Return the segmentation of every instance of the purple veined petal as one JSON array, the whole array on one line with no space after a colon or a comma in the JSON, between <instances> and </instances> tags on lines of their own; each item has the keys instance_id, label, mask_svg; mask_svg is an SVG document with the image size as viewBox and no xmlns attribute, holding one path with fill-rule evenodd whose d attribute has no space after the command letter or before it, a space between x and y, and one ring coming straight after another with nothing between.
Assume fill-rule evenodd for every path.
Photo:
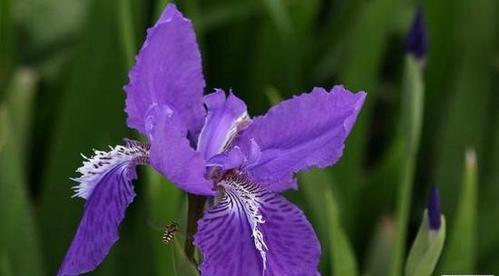
<instances>
[{"instance_id":1,"label":"purple veined petal","mask_svg":"<svg viewBox=\"0 0 499 276\"><path fill-rule=\"evenodd\" d=\"M187 129L177 114L167 106L156 106L154 109L150 110L147 116L148 120L146 123L148 136L151 144L150 153L150 164L159 172L171 181L178 187L187 192L200 195L214 195L213 183L206 178L206 163L201 154L192 148L187 137Z\"/></svg>"},{"instance_id":2,"label":"purple veined petal","mask_svg":"<svg viewBox=\"0 0 499 276\"><path fill-rule=\"evenodd\" d=\"M202 100L205 83L202 71L202 65L200 53L191 21L183 17L174 4L168 4L161 16L154 26L148 30L146 40L136 58L136 63L129 73L129 82L124 88L127 94L126 105L126 111L128 115L128 125L145 134L145 124L146 114L152 105L167 105L178 113L181 119L186 125L188 130L192 133L197 133L201 128L205 113Z\"/></svg>"},{"instance_id":3,"label":"purple veined petal","mask_svg":"<svg viewBox=\"0 0 499 276\"><path fill-rule=\"evenodd\" d=\"M246 110L246 106L244 102L231 93L226 98L225 91L217 89L216 92L206 95L204 99L208 112L205 122L198 139L197 150L203 153L205 160L209 159L215 155L223 152L231 142L236 135L243 126L246 126L249 121L249 117Z\"/></svg>"},{"instance_id":4,"label":"purple veined petal","mask_svg":"<svg viewBox=\"0 0 499 276\"><path fill-rule=\"evenodd\" d=\"M316 235L314 230L302 211L279 194L273 193L273 197L268 197L262 204L261 211L265 222L261 226L262 232L268 249L267 254L267 272L263 275L320 275L318 268L320 259L321 251L320 243Z\"/></svg>"},{"instance_id":5,"label":"purple veined petal","mask_svg":"<svg viewBox=\"0 0 499 276\"><path fill-rule=\"evenodd\" d=\"M126 209L136 196L131 182L136 178L135 165L147 163L148 146L130 140L126 146L119 146L112 148L110 152L95 151L95 155L85 161L83 166L77 170L83 175L73 180L80 183L75 189L76 195L86 199L83 216L75 236L60 268L58 275L77 275L94 270L104 259L113 245L118 239L118 228L124 217Z\"/></svg>"},{"instance_id":6,"label":"purple veined petal","mask_svg":"<svg viewBox=\"0 0 499 276\"><path fill-rule=\"evenodd\" d=\"M272 191L281 191L291 188L296 188L296 183L293 177L293 173L313 167L324 167L332 165L338 161L342 154L345 140L350 132L362 107L366 96L365 92L352 93L341 86L334 86L330 93L322 88L314 88L312 92L300 95L285 101L270 109L266 115L254 118L252 124L240 135L236 143L247 157L252 150L253 139L259 147L261 152L258 162L247 168L247 172L254 181L263 185Z\"/></svg>"},{"instance_id":7,"label":"purple veined petal","mask_svg":"<svg viewBox=\"0 0 499 276\"><path fill-rule=\"evenodd\" d=\"M220 276L239 275L243 276L264 275L268 276L289 275L320 275L317 271L320 255L320 244L311 226L301 211L278 194L267 191L262 187L248 181L248 179L239 175L235 175L225 179L220 184L225 192L216 205L207 210L204 216L198 223L198 230L194 241L203 254L203 261L199 269L203 276Z\"/></svg>"}]
</instances>

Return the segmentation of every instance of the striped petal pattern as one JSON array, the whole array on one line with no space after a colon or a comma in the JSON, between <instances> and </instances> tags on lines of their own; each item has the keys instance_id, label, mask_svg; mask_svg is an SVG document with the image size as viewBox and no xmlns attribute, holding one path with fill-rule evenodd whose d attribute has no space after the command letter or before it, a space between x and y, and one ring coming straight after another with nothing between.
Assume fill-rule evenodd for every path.
<instances>
[{"instance_id":1,"label":"striped petal pattern","mask_svg":"<svg viewBox=\"0 0 499 276\"><path fill-rule=\"evenodd\" d=\"M204 276L255 275L317 275L317 269L320 253L320 246L317 238L310 224L300 210L278 194L266 190L260 185L250 182L247 177L240 174L236 174L223 179L220 185L223 190L222 195L214 206L206 211L204 216L198 223L198 232L195 237L195 243L200 249L204 257L200 270Z\"/></svg>"}]
</instances>

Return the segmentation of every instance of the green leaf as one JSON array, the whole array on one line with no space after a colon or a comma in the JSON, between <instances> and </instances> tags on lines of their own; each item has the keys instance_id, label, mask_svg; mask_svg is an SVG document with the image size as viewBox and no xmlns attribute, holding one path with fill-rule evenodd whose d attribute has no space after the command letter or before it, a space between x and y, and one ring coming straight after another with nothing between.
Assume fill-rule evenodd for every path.
<instances>
[{"instance_id":1,"label":"green leaf","mask_svg":"<svg viewBox=\"0 0 499 276\"><path fill-rule=\"evenodd\" d=\"M452 21L454 25L451 30L445 30L454 34L452 38L453 46L443 50L452 52L452 64L444 65L452 70L452 75L447 79L439 79L441 90L437 91L428 91L428 96L435 92L438 96L438 101L434 105L436 109L440 110L441 114L430 117L434 129L427 130L432 134L432 140L435 150L435 162L431 168L434 172L434 183L438 183L442 196L442 206L450 225L453 225L454 215L457 209L457 199L460 193L455 184L461 181L459 172L463 171L462 153L471 146L476 150L480 163L488 151L489 144L485 144L489 118L494 106L488 103L494 102L496 92L493 86L494 72L493 61L497 45L496 39L497 17L499 13L499 2L495 0L483 0L471 1L461 0L449 2L452 9L456 9L456 18ZM437 75L447 68L440 68L430 73ZM443 11L439 16L446 17L448 12ZM477 22L467 18L479 18ZM435 124L435 117L439 123Z\"/></svg>"},{"instance_id":2,"label":"green leaf","mask_svg":"<svg viewBox=\"0 0 499 276\"><path fill-rule=\"evenodd\" d=\"M13 65L16 54L15 51L15 24L13 15L12 0L0 0L0 67L0 91L4 91L6 83L8 82ZM0 96L0 100L3 98Z\"/></svg>"},{"instance_id":3,"label":"green leaf","mask_svg":"<svg viewBox=\"0 0 499 276\"><path fill-rule=\"evenodd\" d=\"M391 249L393 248L395 227L394 222L392 217L384 215L378 221L368 248L364 275L375 276L384 276L389 273L391 257L392 254Z\"/></svg>"},{"instance_id":4,"label":"green leaf","mask_svg":"<svg viewBox=\"0 0 499 276\"><path fill-rule=\"evenodd\" d=\"M43 264L36 224L33 217L33 212L30 200L27 179L26 148L29 135L29 126L31 111L37 78L31 70L21 69L15 72L7 97L6 103L0 107L0 242L0 251L2 270L10 271L13 275L43 275Z\"/></svg>"},{"instance_id":5,"label":"green leaf","mask_svg":"<svg viewBox=\"0 0 499 276\"><path fill-rule=\"evenodd\" d=\"M262 0L262 4L264 5L265 9L269 14L269 16L273 21L277 28L279 34L284 37L285 40L290 39L286 37L290 37L292 30L291 22L289 17L288 12L282 0Z\"/></svg>"},{"instance_id":6,"label":"green leaf","mask_svg":"<svg viewBox=\"0 0 499 276\"><path fill-rule=\"evenodd\" d=\"M334 183L326 171L320 170L313 170L300 176L302 190L307 200L311 207L313 218L317 227L318 233L324 249L330 258L331 271L332 275L343 275L347 276L354 275L358 275L358 270L355 256L348 237L345 233L342 225L340 212L332 187Z\"/></svg>"},{"instance_id":7,"label":"green leaf","mask_svg":"<svg viewBox=\"0 0 499 276\"><path fill-rule=\"evenodd\" d=\"M197 269L196 268L190 261L185 254L183 249L180 243L176 237L173 241L172 248L174 259L175 275L180 276L198 276L199 274Z\"/></svg>"},{"instance_id":8,"label":"green leaf","mask_svg":"<svg viewBox=\"0 0 499 276\"><path fill-rule=\"evenodd\" d=\"M316 16L320 9L319 1L292 1L270 0L261 0L261 11L254 39L250 42L255 44L251 54L249 78L245 84L249 93L256 91L264 91L266 87L272 86L279 90L285 97L303 91L308 91L312 88L304 84L303 71L308 57L314 45L312 28L316 19ZM249 97L248 107L257 107L260 112L265 107L257 97Z\"/></svg>"},{"instance_id":9,"label":"green leaf","mask_svg":"<svg viewBox=\"0 0 499 276\"><path fill-rule=\"evenodd\" d=\"M23 4L25 5L21 18L25 25L25 30L29 38L28 46L30 51L30 55L38 55L57 54L58 50L69 44L76 42L76 37L80 29L85 22L86 17L88 10L90 1L66 0L68 1L54 0L25 0Z\"/></svg>"},{"instance_id":10,"label":"green leaf","mask_svg":"<svg viewBox=\"0 0 499 276\"><path fill-rule=\"evenodd\" d=\"M443 215L441 215L441 228L438 230L431 230L428 224L429 218L426 211L423 216L423 220L408 256L405 269L405 276L431 276L436 266L441 254L444 245L446 230L445 219Z\"/></svg>"},{"instance_id":11,"label":"green leaf","mask_svg":"<svg viewBox=\"0 0 499 276\"><path fill-rule=\"evenodd\" d=\"M401 171L397 201L396 217L395 221L396 225L395 240L393 249L390 273L395 276L400 274L402 270L405 251L405 247L411 204L411 195L419 145L423 115L424 84L422 77L422 71L421 64L412 56L406 56L402 93L403 91L401 108L402 112L399 130L400 130L399 136L400 142L403 146L403 153L399 168Z\"/></svg>"},{"instance_id":12,"label":"green leaf","mask_svg":"<svg viewBox=\"0 0 499 276\"><path fill-rule=\"evenodd\" d=\"M216 4L209 5L203 13L200 19L199 26L203 32L209 32L221 27L229 25L233 25L239 21L245 19L258 12L258 1L233 1L229 2L224 2Z\"/></svg>"},{"instance_id":13,"label":"green leaf","mask_svg":"<svg viewBox=\"0 0 499 276\"><path fill-rule=\"evenodd\" d=\"M469 150L466 152L465 167L459 201L454 222L449 232L449 241L444 254L440 271L445 274L464 273L471 273L475 272L476 256L476 221L477 213L476 209L477 199L477 174L477 162L474 150Z\"/></svg>"},{"instance_id":14,"label":"green leaf","mask_svg":"<svg viewBox=\"0 0 499 276\"><path fill-rule=\"evenodd\" d=\"M6 253L2 251L0 251L0 275L7 276L13 276L14 274L10 266L10 262Z\"/></svg>"},{"instance_id":15,"label":"green leaf","mask_svg":"<svg viewBox=\"0 0 499 276\"><path fill-rule=\"evenodd\" d=\"M499 170L495 169L499 167L499 108L496 108L495 115L495 122L492 123L489 132L490 143L488 149L489 159L481 166L480 170L483 174L483 181L479 184L482 188L479 195L480 199L477 206L479 223L478 228L478 250L477 255L481 259L490 260L488 261L480 261L477 265L485 271L499 271L499 261L496 257L499 247L499 224L493 223L499 216L499 202L496 197L499 193Z\"/></svg>"},{"instance_id":16,"label":"green leaf","mask_svg":"<svg viewBox=\"0 0 499 276\"><path fill-rule=\"evenodd\" d=\"M331 247L333 268L333 275L343 275L347 276L352 275L358 275L357 266L354 253L347 236L344 232L343 228L341 225L339 212L333 193L325 191L325 195L326 199L325 203L327 220L329 225L330 241L332 242L328 245Z\"/></svg>"}]
</instances>

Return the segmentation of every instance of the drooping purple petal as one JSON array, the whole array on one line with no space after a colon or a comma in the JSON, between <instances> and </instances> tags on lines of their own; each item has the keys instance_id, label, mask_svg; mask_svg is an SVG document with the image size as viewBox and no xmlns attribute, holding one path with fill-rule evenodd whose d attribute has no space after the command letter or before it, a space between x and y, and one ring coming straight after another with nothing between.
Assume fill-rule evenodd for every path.
<instances>
[{"instance_id":1,"label":"drooping purple petal","mask_svg":"<svg viewBox=\"0 0 499 276\"><path fill-rule=\"evenodd\" d=\"M124 164L130 164L134 163L139 164L143 164L148 163L149 149L149 145L143 144L137 141L125 139L125 146L118 145L114 147L110 147L110 151L105 152L105 151L94 150L94 154L90 159L83 155L84 159L83 166L77 169L77 172L81 174L79 177L71 179L78 183L78 185L74 186L75 193L75 197L77 196L85 199L89 198L95 188L106 175L106 173Z\"/></svg>"},{"instance_id":2,"label":"drooping purple petal","mask_svg":"<svg viewBox=\"0 0 499 276\"><path fill-rule=\"evenodd\" d=\"M199 269L203 276L256 275L318 275L317 269L320 255L320 246L313 229L300 210L279 195L265 190L256 184L249 182L247 178L235 175L220 182L225 191L223 196L216 205L206 211L204 216L198 223L198 232L195 236L195 243L200 249L203 255L203 261Z\"/></svg>"},{"instance_id":3,"label":"drooping purple petal","mask_svg":"<svg viewBox=\"0 0 499 276\"><path fill-rule=\"evenodd\" d=\"M157 107L148 113L147 130L151 145L150 152L150 162L153 167L180 188L187 192L200 195L212 195L215 193L213 189L213 184L205 177L206 173L206 164L200 152L195 151L191 146L187 136L187 129L180 119L178 114L167 106Z\"/></svg>"},{"instance_id":4,"label":"drooping purple petal","mask_svg":"<svg viewBox=\"0 0 499 276\"><path fill-rule=\"evenodd\" d=\"M96 155L84 162L84 166L77 170L83 175L75 180L81 183L76 188L76 195L87 199L84 210L83 216L75 236L60 268L58 275L76 275L94 270L100 264L118 239L118 228L124 217L125 211L135 196L132 183L136 176L135 165L147 162L147 147L135 142L124 146L117 146L109 152L96 151Z\"/></svg>"},{"instance_id":5,"label":"drooping purple petal","mask_svg":"<svg viewBox=\"0 0 499 276\"><path fill-rule=\"evenodd\" d=\"M267 255L267 272L263 275L319 275L318 268L321 252L320 244L316 235L312 227L301 210L280 195L273 193L273 197L268 197L262 204L262 215L265 221L261 226L263 235L268 248Z\"/></svg>"},{"instance_id":6,"label":"drooping purple petal","mask_svg":"<svg viewBox=\"0 0 499 276\"><path fill-rule=\"evenodd\" d=\"M216 90L216 92L206 95L204 99L208 112L205 123L199 136L197 147L198 151L203 153L205 160L209 159L215 155L223 152L238 132L242 126L246 125L249 121L249 117L246 110L246 106L244 102L231 93L226 97L225 92L221 90Z\"/></svg>"},{"instance_id":7,"label":"drooping purple petal","mask_svg":"<svg viewBox=\"0 0 499 276\"><path fill-rule=\"evenodd\" d=\"M205 114L202 102L202 97L205 83L202 71L202 62L191 21L183 17L174 4L168 4L165 10L155 25L148 30L146 40L136 58L136 63L129 73L129 83L124 88L127 94L126 105L126 111L128 115L128 125L145 134L145 124L146 114L152 105L167 105L178 113L190 132L195 133L201 128Z\"/></svg>"},{"instance_id":8,"label":"drooping purple petal","mask_svg":"<svg viewBox=\"0 0 499 276\"><path fill-rule=\"evenodd\" d=\"M195 236L194 243L200 249L203 256L203 260L199 268L203 276L228 276L237 275L244 276L261 275L263 268L261 255L256 248L252 235L252 228L248 222L242 201L237 197L231 194L226 194L219 203L205 212L204 217L198 221L198 231Z\"/></svg>"},{"instance_id":9,"label":"drooping purple petal","mask_svg":"<svg viewBox=\"0 0 499 276\"><path fill-rule=\"evenodd\" d=\"M352 129L366 96L365 92L352 93L341 86L334 86L330 93L322 88L316 88L310 93L300 95L285 101L270 109L266 115L254 118L252 124L240 135L237 144L247 156L251 156L253 139L261 150L258 162L247 167L248 174L255 182L260 183L272 191L282 191L292 187L296 188L296 183L293 178L293 173L313 167L324 167L332 165L338 161L342 154L345 140Z\"/></svg>"}]
</instances>

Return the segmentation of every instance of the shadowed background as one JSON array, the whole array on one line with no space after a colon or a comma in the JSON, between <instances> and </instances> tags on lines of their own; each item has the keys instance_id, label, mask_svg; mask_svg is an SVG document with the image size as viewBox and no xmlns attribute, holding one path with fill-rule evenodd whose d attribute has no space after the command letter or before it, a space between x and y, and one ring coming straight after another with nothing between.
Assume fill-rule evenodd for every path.
<instances>
[{"instance_id":1,"label":"shadowed background","mask_svg":"<svg viewBox=\"0 0 499 276\"><path fill-rule=\"evenodd\" d=\"M343 158L337 165L322 172L316 171L300 175L300 190L287 193L288 197L303 209L318 233L322 247L321 272L325 275L400 275L405 256L420 224L430 186L437 185L440 191L443 212L447 219L447 240L437 271L448 273L499 273L499 155L499 2L495 0L398 1L394 0L215 0L205 1L185 0L176 2L180 10L193 20L202 52L207 91L217 88L232 89L247 102L251 115L263 114L270 105L298 93L310 91L315 86L331 87L340 83L352 91L366 90L368 97L358 122L347 142ZM121 143L123 137L138 138L137 133L126 128L123 86L127 81L127 73L144 38L146 28L152 25L166 3L160 0L0 0L0 275L54 275L76 230L83 208L83 199L72 199L71 180L82 161L80 154L90 155L92 148L104 150L110 145ZM104 262L92 275L193 275L183 262L179 245L161 244L161 226L173 220L180 224L179 241L185 228L185 195L154 172L140 168L140 179L135 186L137 196L120 230L121 238ZM404 106L403 82L405 36L419 4L424 10L430 42L424 77L425 97L418 109L424 112L419 148L415 154L406 154L400 146L415 138L404 132L404 117L415 111ZM401 192L401 183L407 163L414 172L408 194ZM399 217L405 218L407 231L396 226ZM468 149L468 170L465 174L465 153Z\"/></svg>"}]
</instances>

